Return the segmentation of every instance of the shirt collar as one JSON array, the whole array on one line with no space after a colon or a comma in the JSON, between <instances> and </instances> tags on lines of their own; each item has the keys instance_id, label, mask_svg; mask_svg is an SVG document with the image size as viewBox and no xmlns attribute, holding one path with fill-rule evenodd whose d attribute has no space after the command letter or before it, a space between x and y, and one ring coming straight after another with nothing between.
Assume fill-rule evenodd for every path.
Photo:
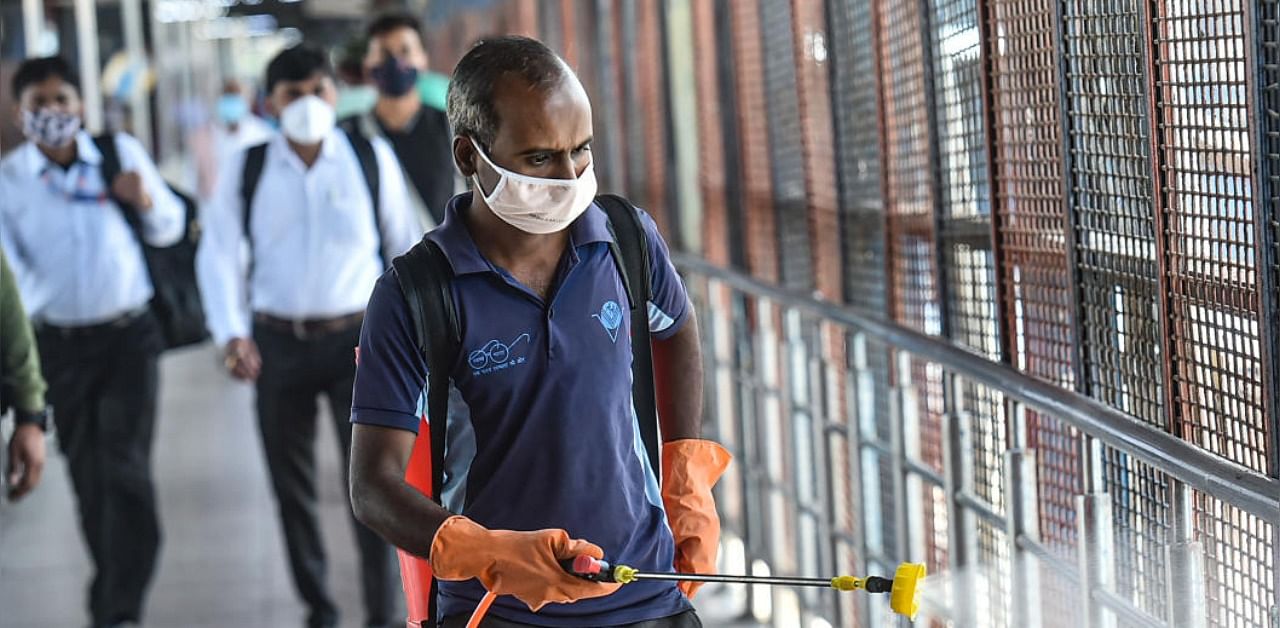
<instances>
[{"instance_id":1,"label":"shirt collar","mask_svg":"<svg viewBox=\"0 0 1280 628\"><path fill-rule=\"evenodd\" d=\"M493 272L494 268L478 249L460 212L471 204L471 191L453 197L447 204L443 223L436 229L429 233L427 237L439 246L452 267L455 275L489 272ZM604 212L593 202L583 214L570 225L570 246L576 249L593 243L612 242L613 238Z\"/></svg>"},{"instance_id":2,"label":"shirt collar","mask_svg":"<svg viewBox=\"0 0 1280 628\"><path fill-rule=\"evenodd\" d=\"M307 169L305 165L293 150L284 134L280 131L270 141L274 145L268 152L277 158L293 164L305 173ZM321 149L316 163L331 160L338 156L340 148L339 143L347 140L336 127L326 135L321 144Z\"/></svg>"},{"instance_id":3,"label":"shirt collar","mask_svg":"<svg viewBox=\"0 0 1280 628\"><path fill-rule=\"evenodd\" d=\"M92 166L101 165L102 155L95 144L92 137L87 131L82 129L76 133L74 141L77 145L77 154L76 161L85 163ZM25 149L27 153L27 166L33 175L39 175L54 165L44 154L34 142L28 141Z\"/></svg>"}]
</instances>

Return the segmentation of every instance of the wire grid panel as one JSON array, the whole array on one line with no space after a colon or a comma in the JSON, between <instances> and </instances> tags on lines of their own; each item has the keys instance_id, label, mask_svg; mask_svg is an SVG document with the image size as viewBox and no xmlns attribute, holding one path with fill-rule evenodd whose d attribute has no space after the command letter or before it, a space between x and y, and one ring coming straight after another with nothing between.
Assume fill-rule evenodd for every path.
<instances>
[{"instance_id":1,"label":"wire grid panel","mask_svg":"<svg viewBox=\"0 0 1280 628\"><path fill-rule=\"evenodd\" d=\"M1262 165L1266 174L1266 194L1267 210L1270 220L1273 266L1270 270L1275 293L1272 297L1272 304L1280 304L1280 0L1260 0L1257 6L1257 21L1259 65L1261 69L1259 83L1263 85L1261 102L1259 107L1263 112L1264 127L1259 135L1263 143L1263 154L1267 157ZM1280 435L1272 433L1272 446L1280 449ZM1280 459L1280 452L1273 452L1272 460ZM1280 425L1275 425L1272 430L1280 430Z\"/></svg>"},{"instance_id":2,"label":"wire grid panel","mask_svg":"<svg viewBox=\"0 0 1280 628\"><path fill-rule=\"evenodd\" d=\"M933 65L933 80L937 117L941 186L941 206L944 219L990 215L989 185L986 158L986 133L982 94L982 64L977 5L975 0L930 0L930 24Z\"/></svg>"},{"instance_id":3,"label":"wire grid panel","mask_svg":"<svg viewBox=\"0 0 1280 628\"><path fill-rule=\"evenodd\" d=\"M745 216L749 228L744 230L747 241L747 257L752 274L766 281L775 281L779 278L776 217L774 213L766 99L761 78L764 74L763 39L758 2L728 2L732 33L733 63L735 72L736 102L738 108Z\"/></svg>"},{"instance_id":4,"label":"wire grid panel","mask_svg":"<svg viewBox=\"0 0 1280 628\"><path fill-rule=\"evenodd\" d=\"M828 0L828 13L830 17L830 55L835 135L838 160L838 175L841 205L848 211L866 211L879 209L882 204L880 138L876 121L878 117L877 95L879 90L876 65L874 31L870 26L872 18L872 0ZM851 262L850 270L856 267Z\"/></svg>"},{"instance_id":5,"label":"wire grid panel","mask_svg":"<svg viewBox=\"0 0 1280 628\"><path fill-rule=\"evenodd\" d=\"M1169 620L1169 602L1166 589L1168 572L1165 555L1165 547L1170 537L1171 494L1169 477L1161 472L1121 452L1107 448L1103 455L1103 487L1111 497L1113 524L1114 569L1112 580L1116 594L1131 601L1136 607L1159 619Z\"/></svg>"},{"instance_id":6,"label":"wire grid panel","mask_svg":"<svg viewBox=\"0 0 1280 628\"><path fill-rule=\"evenodd\" d=\"M996 511L1005 512L1004 455L1009 448L1007 429L1005 398L1001 392L987 386L959 379L958 384L960 392L959 408L966 420L965 426L970 436L972 463L970 477L973 486L967 487Z\"/></svg>"},{"instance_id":7,"label":"wire grid panel","mask_svg":"<svg viewBox=\"0 0 1280 628\"><path fill-rule=\"evenodd\" d=\"M915 432L908 440L909 453L922 464L940 474L944 473L944 457L943 424L945 413L944 376L942 368L938 365L916 357L911 357L910 364L911 385L915 400L914 423L907 427Z\"/></svg>"},{"instance_id":8,"label":"wire grid panel","mask_svg":"<svg viewBox=\"0 0 1280 628\"><path fill-rule=\"evenodd\" d=\"M974 617L979 621L979 625L988 628L1012 627L1008 604L1013 597L1009 543L1006 533L987 521L975 518L976 522L977 552L975 569L971 570L968 590L973 597Z\"/></svg>"},{"instance_id":9,"label":"wire grid panel","mask_svg":"<svg viewBox=\"0 0 1280 628\"><path fill-rule=\"evenodd\" d=\"M888 212L899 215L932 215L933 201L929 141L924 48L920 2L881 2L879 13L880 50L885 143L886 194Z\"/></svg>"},{"instance_id":10,"label":"wire grid panel","mask_svg":"<svg viewBox=\"0 0 1280 628\"><path fill-rule=\"evenodd\" d=\"M1170 319L1177 429L1180 435L1214 453L1258 471L1269 473L1267 407L1262 385L1264 367L1260 344L1260 300L1257 291L1257 253L1259 238L1254 225L1253 187L1258 184L1250 175L1253 142L1248 118L1244 0L1168 0L1156 2L1153 28L1156 61L1160 190L1168 234L1166 267L1171 287Z\"/></svg>"},{"instance_id":11,"label":"wire grid panel","mask_svg":"<svg viewBox=\"0 0 1280 628\"><path fill-rule=\"evenodd\" d=\"M1026 416L1028 448L1035 450L1037 474L1037 491L1040 541L1052 552L1068 561L1075 561L1078 545L1078 528L1075 497L1084 491L1082 476L1081 436L1078 431L1056 417L1028 410Z\"/></svg>"},{"instance_id":12,"label":"wire grid panel","mask_svg":"<svg viewBox=\"0 0 1280 628\"><path fill-rule=\"evenodd\" d=\"M830 35L831 88L841 223L844 291L846 301L863 312L885 313L885 257L879 126L871 122L878 119L876 65L870 0L828 0Z\"/></svg>"},{"instance_id":13,"label":"wire grid panel","mask_svg":"<svg viewBox=\"0 0 1280 628\"><path fill-rule=\"evenodd\" d=\"M760 11L763 39L764 69L763 77L768 113L768 127L774 209L777 215L779 263L783 284L794 289L813 290L814 272L808 228L805 163L801 142L803 132L797 82L790 3L760 0Z\"/></svg>"},{"instance_id":14,"label":"wire grid panel","mask_svg":"<svg viewBox=\"0 0 1280 628\"><path fill-rule=\"evenodd\" d=\"M1193 500L1196 539L1203 545L1205 577L1208 582L1206 601L1209 625L1236 628L1264 626L1272 619L1271 610L1280 605L1275 572L1276 522L1267 522L1206 494L1196 493Z\"/></svg>"},{"instance_id":15,"label":"wire grid panel","mask_svg":"<svg viewBox=\"0 0 1280 628\"><path fill-rule=\"evenodd\" d=\"M1039 592L1039 628L1078 628L1086 623L1081 602L1083 596L1079 584L1049 565L1040 562L1038 566Z\"/></svg>"},{"instance_id":16,"label":"wire grid panel","mask_svg":"<svg viewBox=\"0 0 1280 628\"><path fill-rule=\"evenodd\" d=\"M905 225L903 220L890 219L892 263L891 272L893 284L893 315L897 321L920 332L935 335L941 333L941 319L935 271L935 259L932 240L927 224L922 229L918 220Z\"/></svg>"},{"instance_id":17,"label":"wire grid panel","mask_svg":"<svg viewBox=\"0 0 1280 628\"><path fill-rule=\"evenodd\" d=\"M1067 219L1063 206L1062 159L1058 97L1057 53L1054 45L1054 0L988 0L988 15L993 40L987 43L992 66L991 81L996 143L994 172L1001 244L1005 260L1001 275L1006 287L1006 316L1010 316L1014 364L1025 372L1069 388L1074 388L1071 284L1073 280L1067 249Z\"/></svg>"},{"instance_id":18,"label":"wire grid panel","mask_svg":"<svg viewBox=\"0 0 1280 628\"><path fill-rule=\"evenodd\" d=\"M892 560L898 559L898 532L895 520L896 505L901 497L897 495L893 475L894 466L889 456L870 448L864 448L862 455L863 509L862 531L865 536L865 542L869 553Z\"/></svg>"},{"instance_id":19,"label":"wire grid panel","mask_svg":"<svg viewBox=\"0 0 1280 628\"><path fill-rule=\"evenodd\" d=\"M1001 352L997 317L999 313L995 289L995 272L992 252L990 248L989 225L983 224L983 234L977 243L961 242L944 230L944 261L943 268L947 285L947 311L950 321L950 333L952 340L964 347L993 361L999 361Z\"/></svg>"},{"instance_id":20,"label":"wire grid panel","mask_svg":"<svg viewBox=\"0 0 1280 628\"><path fill-rule=\"evenodd\" d=\"M1152 198L1148 105L1143 68L1141 0L1082 0L1063 3L1067 112L1069 123L1068 140L1072 155L1070 203L1075 214L1083 323L1082 352L1085 387L1089 394L1149 424L1164 426L1161 359L1154 209Z\"/></svg>"},{"instance_id":21,"label":"wire grid panel","mask_svg":"<svg viewBox=\"0 0 1280 628\"><path fill-rule=\"evenodd\" d=\"M708 261L726 267L732 264L728 210L726 147L722 121L729 116L731 108L723 106L719 67L722 63L719 46L714 45L723 27L716 21L716 6L711 2L695 2L690 5L693 27L693 41L697 54L692 55L695 74L697 117L697 168L703 214L701 226L702 249ZM605 5L608 0L597 0Z\"/></svg>"}]
</instances>

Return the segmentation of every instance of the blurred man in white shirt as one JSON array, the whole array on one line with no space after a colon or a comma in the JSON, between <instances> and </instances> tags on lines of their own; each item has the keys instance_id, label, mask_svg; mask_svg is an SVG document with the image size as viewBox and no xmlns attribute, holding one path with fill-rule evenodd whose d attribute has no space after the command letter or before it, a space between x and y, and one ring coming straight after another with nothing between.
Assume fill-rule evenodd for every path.
<instances>
[{"instance_id":1,"label":"blurred man in white shirt","mask_svg":"<svg viewBox=\"0 0 1280 628\"><path fill-rule=\"evenodd\" d=\"M391 259L411 247L422 235L409 201L406 183L391 147L383 139L351 136L335 128L336 85L324 52L304 45L283 51L268 65L266 82L271 112L280 118L282 131L266 143L249 148L228 161L204 214L204 235L197 258L197 270L212 338L224 349L226 367L235 378L256 382L259 423L295 583L309 610L309 627L337 626L339 612L325 583L326 562L317 519L314 447L317 425L317 396L326 396L345 460L350 448L350 412L357 343L365 308L374 283ZM375 534L357 522L367 626L387 626L396 622L397 579L392 549ZM343 477L342 495L349 494Z\"/></svg>"},{"instance_id":2,"label":"blurred man in white shirt","mask_svg":"<svg viewBox=\"0 0 1280 628\"><path fill-rule=\"evenodd\" d=\"M164 345L160 329L148 306L154 292L141 245L168 246L178 241L184 230L182 202L168 189L140 143L124 133L93 138L81 128L82 108L77 81L68 63L57 57L26 60L14 75L13 87L20 127L29 141L0 162L0 246L7 254L36 333L57 431L79 502L80 521L96 570L88 596L93 626L127 625L139 621L158 553L160 534L150 462L158 385L157 358ZM111 182L103 179L104 150L115 150L121 172Z\"/></svg>"}]
</instances>

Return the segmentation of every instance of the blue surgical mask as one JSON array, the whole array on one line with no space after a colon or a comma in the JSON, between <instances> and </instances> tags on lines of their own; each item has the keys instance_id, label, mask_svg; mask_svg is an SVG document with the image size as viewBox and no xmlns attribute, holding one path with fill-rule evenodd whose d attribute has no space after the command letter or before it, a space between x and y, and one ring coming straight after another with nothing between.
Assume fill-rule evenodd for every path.
<instances>
[{"instance_id":1,"label":"blue surgical mask","mask_svg":"<svg viewBox=\"0 0 1280 628\"><path fill-rule=\"evenodd\" d=\"M225 124L234 124L240 122L248 113L248 106L244 99L237 95L232 94L228 94L220 97L217 103L217 113L219 120Z\"/></svg>"}]
</instances>

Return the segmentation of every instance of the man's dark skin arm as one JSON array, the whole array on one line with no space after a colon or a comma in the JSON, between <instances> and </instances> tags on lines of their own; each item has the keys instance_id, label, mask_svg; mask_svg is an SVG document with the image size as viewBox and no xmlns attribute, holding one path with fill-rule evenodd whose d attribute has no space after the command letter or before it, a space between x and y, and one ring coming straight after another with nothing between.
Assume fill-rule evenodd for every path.
<instances>
[{"instance_id":1,"label":"man's dark skin arm","mask_svg":"<svg viewBox=\"0 0 1280 628\"><path fill-rule=\"evenodd\" d=\"M701 438L701 430L703 403L703 367L699 329L696 312L691 310L681 329L669 339L653 341L657 402L663 441L668 442L676 440Z\"/></svg>"},{"instance_id":2,"label":"man's dark skin arm","mask_svg":"<svg viewBox=\"0 0 1280 628\"><path fill-rule=\"evenodd\" d=\"M354 424L352 436L350 474L350 487L352 506L357 519L395 546L421 557L428 558L438 529L453 514L405 482L405 473L417 435L410 431L372 425Z\"/></svg>"}]
</instances>

